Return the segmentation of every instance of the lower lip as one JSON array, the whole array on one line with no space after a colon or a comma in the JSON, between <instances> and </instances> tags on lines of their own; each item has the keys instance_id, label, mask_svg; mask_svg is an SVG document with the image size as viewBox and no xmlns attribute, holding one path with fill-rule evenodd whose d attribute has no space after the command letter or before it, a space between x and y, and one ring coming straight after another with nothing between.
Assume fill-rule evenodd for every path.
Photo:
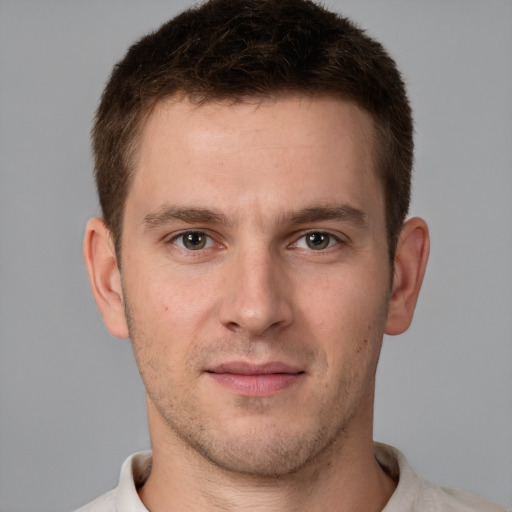
<instances>
[{"instance_id":1,"label":"lower lip","mask_svg":"<svg viewBox=\"0 0 512 512\"><path fill-rule=\"evenodd\" d=\"M294 385L303 377L303 373L292 374L284 373L257 375L246 375L226 373L209 373L208 375L218 383L239 395L259 397L270 396Z\"/></svg>"}]
</instances>

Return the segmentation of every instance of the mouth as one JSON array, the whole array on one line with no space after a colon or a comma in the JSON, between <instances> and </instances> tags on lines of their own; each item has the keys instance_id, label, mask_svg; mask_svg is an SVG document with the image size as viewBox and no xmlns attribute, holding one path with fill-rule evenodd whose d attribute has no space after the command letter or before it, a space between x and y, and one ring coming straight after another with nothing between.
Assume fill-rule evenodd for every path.
<instances>
[{"instance_id":1,"label":"mouth","mask_svg":"<svg viewBox=\"0 0 512 512\"><path fill-rule=\"evenodd\" d=\"M258 365L240 361L235 361L218 365L211 369L206 370L206 374L218 384L240 396L245 396L260 397L271 396L296 384L305 376L305 371L282 362L272 362Z\"/></svg>"}]
</instances>

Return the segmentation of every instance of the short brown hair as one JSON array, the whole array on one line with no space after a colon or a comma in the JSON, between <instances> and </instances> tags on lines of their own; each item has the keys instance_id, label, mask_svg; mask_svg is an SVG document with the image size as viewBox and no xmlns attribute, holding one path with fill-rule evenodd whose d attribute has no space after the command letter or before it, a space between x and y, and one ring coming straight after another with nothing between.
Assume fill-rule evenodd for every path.
<instances>
[{"instance_id":1,"label":"short brown hair","mask_svg":"<svg viewBox=\"0 0 512 512\"><path fill-rule=\"evenodd\" d=\"M312 96L331 95L352 101L368 111L374 119L377 138L376 168L383 185L386 209L386 224L390 259L394 259L397 238L409 207L413 156L413 131L411 111L403 82L395 63L379 43L369 37L349 20L307 0L210 0L177 16L133 45L114 69L105 89L97 112L93 132L96 183L104 220L113 235L118 257L120 253L124 206L136 164L137 143L145 121L159 100L181 93L197 103L218 100L242 101L246 99L290 93Z\"/></svg>"}]
</instances>

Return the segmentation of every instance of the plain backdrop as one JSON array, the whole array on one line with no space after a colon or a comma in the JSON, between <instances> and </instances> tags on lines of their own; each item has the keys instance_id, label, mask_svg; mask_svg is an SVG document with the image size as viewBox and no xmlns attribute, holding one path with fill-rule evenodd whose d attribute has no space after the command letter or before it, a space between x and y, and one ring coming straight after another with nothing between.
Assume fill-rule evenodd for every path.
<instances>
[{"instance_id":1,"label":"plain backdrop","mask_svg":"<svg viewBox=\"0 0 512 512\"><path fill-rule=\"evenodd\" d=\"M132 452L149 447L143 392L128 341L114 339L105 330L90 293L80 250L86 220L99 212L93 184L89 139L90 124L102 89L112 67L131 43L187 6L187 1L136 0L0 0L0 512L42 512L69 511L115 486L121 462ZM415 112L417 145L412 214L424 216L430 224L432 240L431 260L413 326L404 336L386 339L378 374L375 438L400 447L418 472L445 485L466 489L512 507L512 2L508 0L326 0L325 5L352 17L389 49L405 76Z\"/></svg>"}]
</instances>

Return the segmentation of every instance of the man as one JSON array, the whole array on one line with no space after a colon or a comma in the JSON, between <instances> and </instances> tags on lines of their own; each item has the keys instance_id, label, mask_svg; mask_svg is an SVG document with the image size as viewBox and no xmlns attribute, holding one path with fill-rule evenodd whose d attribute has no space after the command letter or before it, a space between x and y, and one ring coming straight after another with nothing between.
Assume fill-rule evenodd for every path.
<instances>
[{"instance_id":1,"label":"man","mask_svg":"<svg viewBox=\"0 0 512 512\"><path fill-rule=\"evenodd\" d=\"M89 221L83 249L94 295L109 332L120 337L130 337L146 391L152 453L136 454L124 462L119 487L80 511L276 510L341 511L503 510L472 495L441 488L419 478L396 449L372 442L375 373L384 334L401 334L410 325L428 259L429 241L427 224L420 218L405 219L409 205L413 149L411 112L400 75L384 49L347 20L304 0L214 0L180 15L134 45L115 68L102 97L93 133L97 185L104 218Z\"/></svg>"}]
</instances>

